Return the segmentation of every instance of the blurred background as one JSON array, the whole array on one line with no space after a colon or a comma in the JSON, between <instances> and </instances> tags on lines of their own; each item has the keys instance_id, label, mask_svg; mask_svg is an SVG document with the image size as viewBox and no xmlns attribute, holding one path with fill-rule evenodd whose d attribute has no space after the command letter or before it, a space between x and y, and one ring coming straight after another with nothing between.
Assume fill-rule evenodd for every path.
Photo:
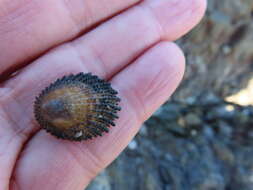
<instances>
[{"instance_id":1,"label":"blurred background","mask_svg":"<svg viewBox=\"0 0 253 190\"><path fill-rule=\"evenodd\" d=\"M88 190L253 190L253 0L209 0L208 10L204 19L192 32L177 42L184 50L187 61L186 73L182 83L171 99L167 102L147 121L143 125L139 133L120 156L89 185Z\"/></svg>"}]
</instances>

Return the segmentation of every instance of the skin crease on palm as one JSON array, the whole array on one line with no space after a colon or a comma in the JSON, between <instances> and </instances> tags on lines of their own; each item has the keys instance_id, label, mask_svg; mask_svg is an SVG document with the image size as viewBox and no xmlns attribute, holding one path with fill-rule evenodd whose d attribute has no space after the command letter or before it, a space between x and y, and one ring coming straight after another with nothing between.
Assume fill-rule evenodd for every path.
<instances>
[{"instance_id":1,"label":"skin crease on palm","mask_svg":"<svg viewBox=\"0 0 253 190\"><path fill-rule=\"evenodd\" d=\"M79 0L60 0L56 1L46 0L0 0L0 76L7 73L16 73L7 79L2 80L0 84L0 190L83 190L95 176L115 159L137 133L141 125L160 105L164 103L175 90L183 76L185 60L182 51L172 42L188 32L200 21L204 14L206 6L205 0ZM57 139L39 128L33 116L33 102L36 95L53 80L70 73L82 72L90 72L110 81L122 100L121 104L122 110L119 114L120 118L116 122L116 127L111 128L110 132L93 140L78 142L72 142ZM20 71L14 72L21 67Z\"/></svg>"}]
</instances>

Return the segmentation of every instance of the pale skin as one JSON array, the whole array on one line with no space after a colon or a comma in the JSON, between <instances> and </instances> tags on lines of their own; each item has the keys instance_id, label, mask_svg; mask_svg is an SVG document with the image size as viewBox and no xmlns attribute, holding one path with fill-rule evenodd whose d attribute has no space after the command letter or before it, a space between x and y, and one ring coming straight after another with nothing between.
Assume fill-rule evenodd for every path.
<instances>
[{"instance_id":1,"label":"pale skin","mask_svg":"<svg viewBox=\"0 0 253 190\"><path fill-rule=\"evenodd\" d=\"M43 190L83 190L95 176L115 159L137 133L141 125L160 105L164 103L175 90L183 76L185 59L179 47L172 42L188 32L200 21L204 14L206 6L206 0L63 0L53 1L49 0L0 0L0 74L1 78L0 89L0 190L26 190L30 189ZM111 82L113 87L119 92L122 110L116 123L116 127L111 128L110 132L93 140L78 142L71 142L57 139L39 128L33 116L33 102L36 95L51 82L64 75L79 72L91 72ZM11 77L7 78L8 73L13 73L20 67L24 68Z\"/></svg>"}]
</instances>

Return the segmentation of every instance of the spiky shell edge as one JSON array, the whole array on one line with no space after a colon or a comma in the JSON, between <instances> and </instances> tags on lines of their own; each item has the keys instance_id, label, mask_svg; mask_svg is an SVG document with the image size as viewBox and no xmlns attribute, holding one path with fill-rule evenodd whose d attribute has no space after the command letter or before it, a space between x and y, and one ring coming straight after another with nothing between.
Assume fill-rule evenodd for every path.
<instances>
[{"instance_id":1,"label":"spiky shell edge","mask_svg":"<svg viewBox=\"0 0 253 190\"><path fill-rule=\"evenodd\" d=\"M94 137L101 136L103 132L108 132L110 126L114 126L114 120L118 118L116 113L121 110L120 106L117 104L120 102L120 98L117 97L117 91L112 88L110 83L90 73L83 74L82 72L75 75L71 74L58 79L43 90L36 98L34 105L34 111L35 117L38 122L43 129L50 133L58 138L71 140L76 141L91 139ZM93 122L95 121L90 121L89 125L89 131L91 135L82 135L79 137L71 136L67 135L42 118L40 114L40 108L42 97L47 94L53 90L66 85L73 84L77 85L81 83L87 85L93 89L95 93L99 94L103 93L107 94L110 99L111 97L112 103L107 99L101 99L99 107L94 112L104 111L105 108L109 109L108 113L110 116L103 118L96 118L102 121Z\"/></svg>"}]
</instances>

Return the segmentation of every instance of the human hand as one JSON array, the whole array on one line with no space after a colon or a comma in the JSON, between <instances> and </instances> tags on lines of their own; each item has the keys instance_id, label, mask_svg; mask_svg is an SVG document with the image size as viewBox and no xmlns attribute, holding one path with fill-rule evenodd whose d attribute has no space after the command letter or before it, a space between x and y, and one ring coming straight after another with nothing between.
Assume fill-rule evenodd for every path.
<instances>
[{"instance_id":1,"label":"human hand","mask_svg":"<svg viewBox=\"0 0 253 190\"><path fill-rule=\"evenodd\" d=\"M199 22L204 13L206 4L205 0L122 0L66 0L54 1L2 0L0 5L0 74L2 81L0 85L0 190L23 190L58 190L79 190L83 189L90 181L96 175L116 158L138 131L140 126L161 104L165 102L176 88L182 78L184 70L184 56L180 49L172 42L186 33ZM110 81L119 94L122 109L119 113L119 118L116 122L116 127L110 129L109 133L95 139L81 142L73 142L57 139L39 128L33 116L33 101L42 89L57 78L70 73L90 72ZM14 73L12 77L2 80L10 73ZM21 67L25 67L16 73L14 72Z\"/></svg>"}]
</instances>

